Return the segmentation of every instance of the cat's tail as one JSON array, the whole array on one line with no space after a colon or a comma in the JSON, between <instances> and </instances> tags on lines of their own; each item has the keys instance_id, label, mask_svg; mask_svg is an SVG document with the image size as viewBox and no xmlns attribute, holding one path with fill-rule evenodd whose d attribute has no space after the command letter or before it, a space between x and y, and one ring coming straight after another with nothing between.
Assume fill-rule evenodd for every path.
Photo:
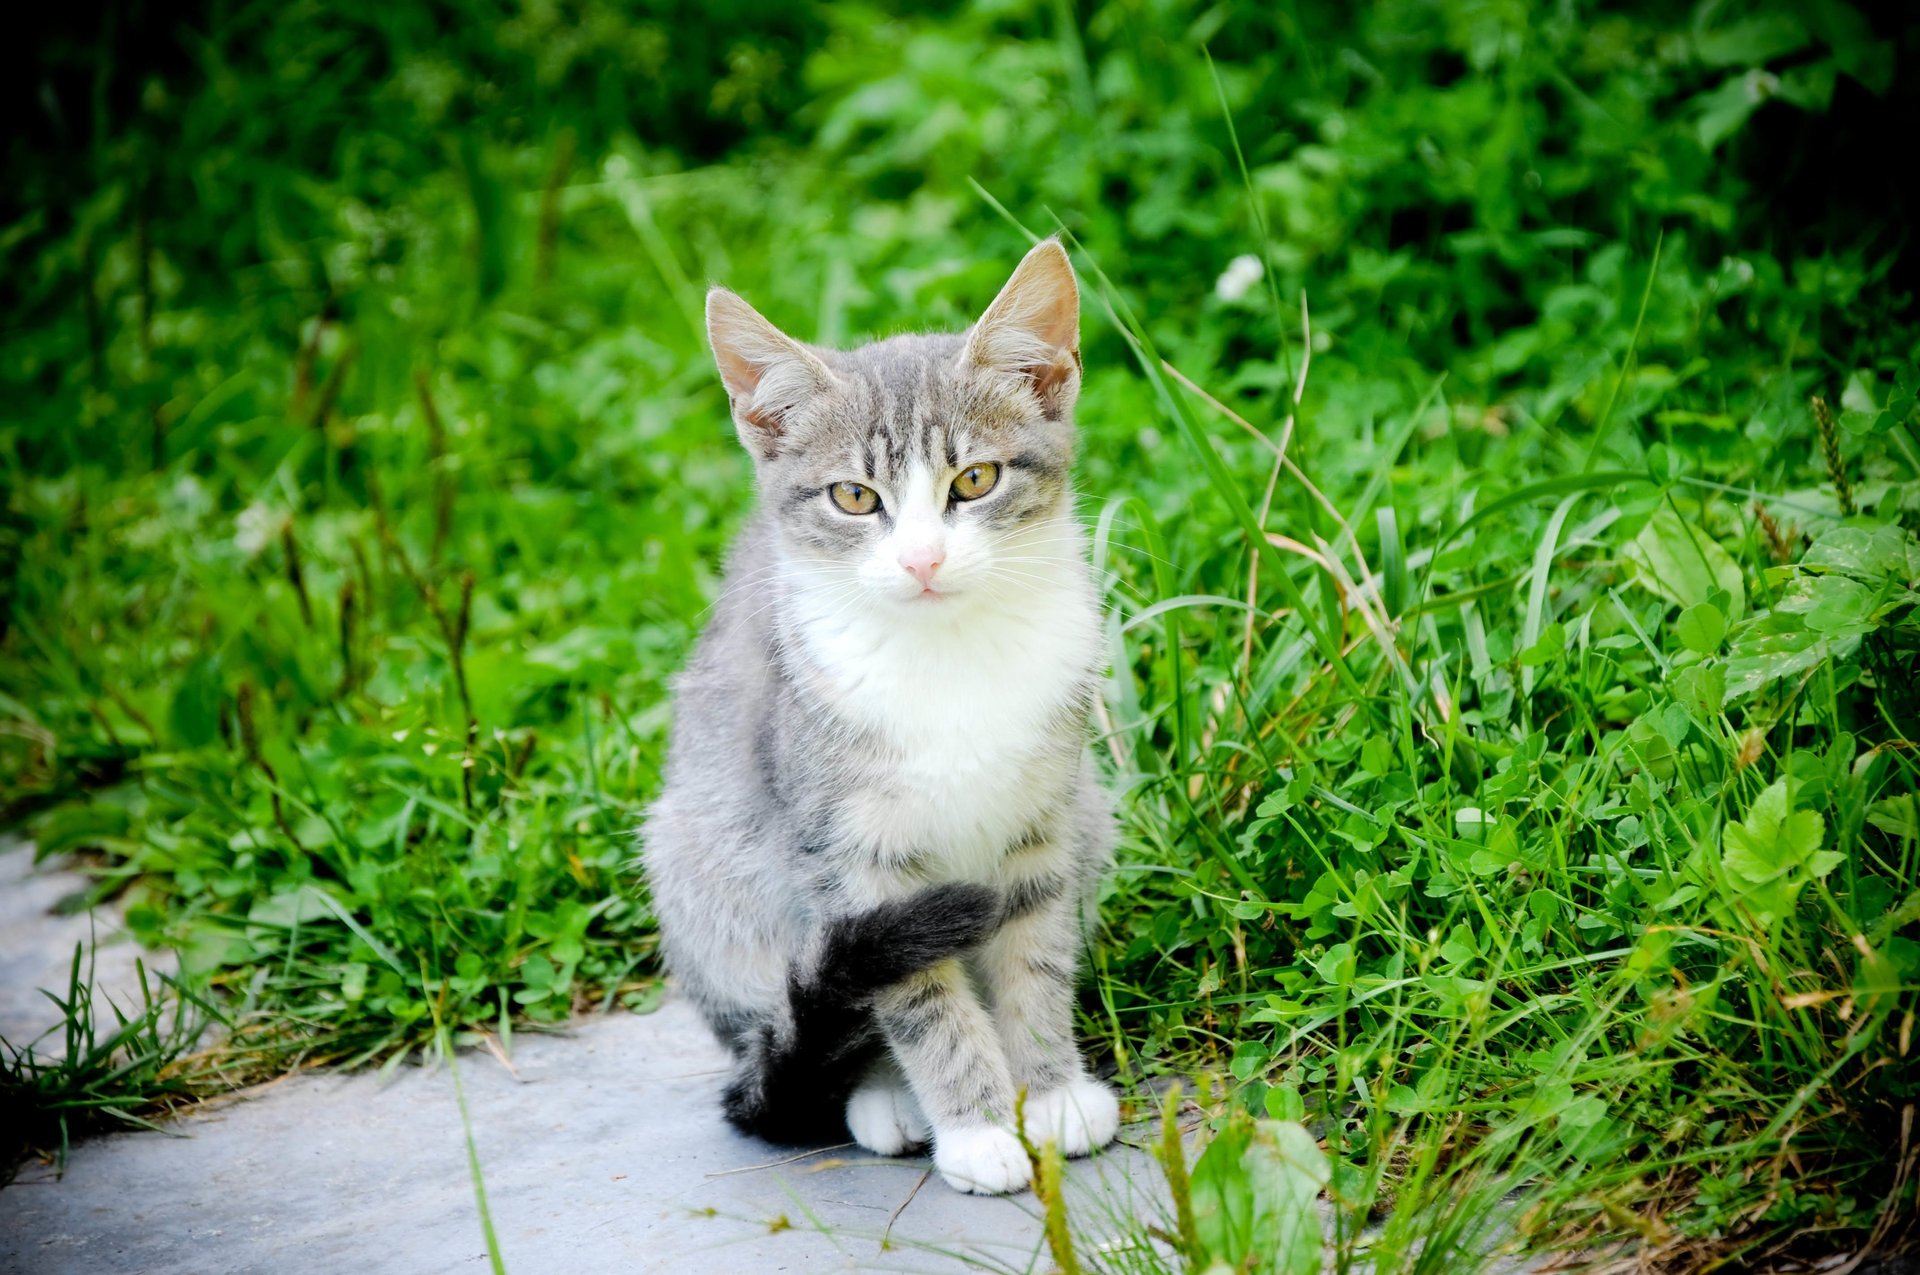
<instances>
[{"instance_id":1,"label":"cat's tail","mask_svg":"<svg viewBox=\"0 0 1920 1275\"><path fill-rule=\"evenodd\" d=\"M789 980L790 1020L783 1024L761 1024L741 1035L737 1070L722 1099L727 1119L741 1130L780 1144L805 1145L844 1138L844 1102L881 1045L871 1020L870 1003L876 993L947 958L961 954L985 937L999 916L998 894L986 886L946 883L831 924L820 960L806 973L796 970Z\"/></svg>"}]
</instances>

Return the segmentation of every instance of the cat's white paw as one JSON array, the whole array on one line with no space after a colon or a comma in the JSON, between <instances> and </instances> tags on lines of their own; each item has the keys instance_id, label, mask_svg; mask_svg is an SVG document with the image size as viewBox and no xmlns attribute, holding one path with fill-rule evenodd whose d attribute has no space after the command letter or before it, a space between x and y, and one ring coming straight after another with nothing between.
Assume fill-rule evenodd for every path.
<instances>
[{"instance_id":1,"label":"cat's white paw","mask_svg":"<svg viewBox=\"0 0 1920 1275\"><path fill-rule=\"evenodd\" d=\"M1026 1130L1030 1141L1038 1145L1048 1141L1056 1142L1065 1156L1082 1156L1111 1142L1117 1134L1119 1123L1118 1100L1112 1089L1101 1082L1083 1076L1036 1098L1030 1097L1025 1107Z\"/></svg>"},{"instance_id":2,"label":"cat's white paw","mask_svg":"<svg viewBox=\"0 0 1920 1275\"><path fill-rule=\"evenodd\" d=\"M845 1115L850 1134L858 1145L881 1156L895 1156L927 1143L931 1131L910 1091L903 1084L870 1081L858 1087L848 1100Z\"/></svg>"},{"instance_id":3,"label":"cat's white paw","mask_svg":"<svg viewBox=\"0 0 1920 1275\"><path fill-rule=\"evenodd\" d=\"M935 1140L934 1164L949 1185L958 1191L982 1194L1003 1194L1026 1188L1031 1178L1031 1165L1018 1139L1011 1131L992 1125L982 1125L955 1130L938 1131Z\"/></svg>"}]
</instances>

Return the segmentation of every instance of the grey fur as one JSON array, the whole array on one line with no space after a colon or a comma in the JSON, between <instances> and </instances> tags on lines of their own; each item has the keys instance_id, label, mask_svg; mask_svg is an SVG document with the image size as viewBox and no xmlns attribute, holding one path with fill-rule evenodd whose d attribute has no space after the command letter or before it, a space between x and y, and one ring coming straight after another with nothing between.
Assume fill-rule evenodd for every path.
<instances>
[{"instance_id":1,"label":"grey fur","mask_svg":"<svg viewBox=\"0 0 1920 1275\"><path fill-rule=\"evenodd\" d=\"M867 1076L869 1085L897 1085L901 1072L935 1134L1010 1118L1016 1090L1053 1091L1084 1074L1072 1040L1073 982L1093 891L1112 854L1111 811L1088 748L1088 716L1097 687L1097 640L1043 705L1010 705L1038 722L1012 760L1018 789L978 792L978 817L908 843L874 835L885 811L914 808L914 758L871 711L854 712L847 670L824 660L809 635L805 594L827 572L862 561L891 530L893 509L850 517L827 498L832 483L858 480L894 491L913 474L941 474L986 458L1000 466L997 488L975 502L952 501L940 516L953 534L969 519L982 544L1028 546L982 571L980 588L921 611L964 606L930 621L901 603L902 641L914 642L912 624L991 624L1018 637L1026 598L1098 630L1098 597L1071 514L1072 402L1079 380L1077 349L1065 342L1046 367L995 365L982 351L1001 303L968 335L899 336L848 353L786 346L734 297L717 295L710 311L740 433L755 456L761 508L737 540L716 609L679 681L663 791L646 816L644 861L670 970L739 1058L736 1085L762 1083L768 1062L758 1042L792 1040L795 990L820 976L829 926L944 881L971 880L998 892L999 915L985 939L962 956L940 959L862 1001L888 1047ZM981 703L998 719L997 687L979 687ZM844 1104L845 1090L827 1089L817 1101ZM766 383L783 379L769 407Z\"/></svg>"}]
</instances>

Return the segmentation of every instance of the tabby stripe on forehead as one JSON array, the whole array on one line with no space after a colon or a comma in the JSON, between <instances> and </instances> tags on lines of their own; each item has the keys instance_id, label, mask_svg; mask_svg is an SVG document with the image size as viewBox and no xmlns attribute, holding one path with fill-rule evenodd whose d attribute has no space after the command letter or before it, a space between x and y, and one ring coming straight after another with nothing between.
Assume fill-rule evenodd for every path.
<instances>
[{"instance_id":1,"label":"tabby stripe on forehead","mask_svg":"<svg viewBox=\"0 0 1920 1275\"><path fill-rule=\"evenodd\" d=\"M933 455L932 444L933 415L925 408L929 397L928 388L930 369L926 363L922 363L914 387L913 399L909 407L909 417L916 443L915 450L919 456L930 459Z\"/></svg>"},{"instance_id":2,"label":"tabby stripe on forehead","mask_svg":"<svg viewBox=\"0 0 1920 1275\"><path fill-rule=\"evenodd\" d=\"M1063 472L1063 466L1032 452L1022 452L1004 462L1008 467L1028 471L1046 478L1059 478Z\"/></svg>"}]
</instances>

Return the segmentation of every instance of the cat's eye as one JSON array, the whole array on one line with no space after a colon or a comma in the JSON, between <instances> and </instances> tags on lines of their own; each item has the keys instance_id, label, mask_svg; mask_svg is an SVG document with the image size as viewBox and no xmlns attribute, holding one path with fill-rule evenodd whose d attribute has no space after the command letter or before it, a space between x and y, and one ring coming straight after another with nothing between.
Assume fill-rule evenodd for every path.
<instances>
[{"instance_id":1,"label":"cat's eye","mask_svg":"<svg viewBox=\"0 0 1920 1275\"><path fill-rule=\"evenodd\" d=\"M875 512L880 506L878 495L872 488L860 483L842 481L832 485L829 492L835 504L844 512L855 515L863 515Z\"/></svg>"},{"instance_id":2,"label":"cat's eye","mask_svg":"<svg viewBox=\"0 0 1920 1275\"><path fill-rule=\"evenodd\" d=\"M996 464L984 462L970 465L955 478L951 488L954 499L962 501L976 500L988 494L996 485L999 475L999 468Z\"/></svg>"}]
</instances>

